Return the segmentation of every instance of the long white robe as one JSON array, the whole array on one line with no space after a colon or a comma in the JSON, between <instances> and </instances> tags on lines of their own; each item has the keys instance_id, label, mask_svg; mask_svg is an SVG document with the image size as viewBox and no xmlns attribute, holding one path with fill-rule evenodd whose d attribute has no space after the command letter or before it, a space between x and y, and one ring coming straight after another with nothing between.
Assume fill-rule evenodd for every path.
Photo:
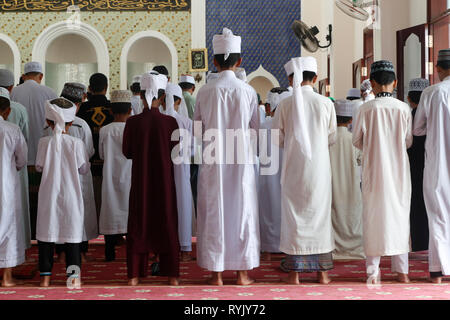
<instances>
[{"instance_id":1,"label":"long white robe","mask_svg":"<svg viewBox=\"0 0 450 320\"><path fill-rule=\"evenodd\" d=\"M208 270L218 272L226 270L249 270L259 266L260 254L258 205L255 172L252 162L253 156L249 151L250 137L243 137L243 158L245 164L211 164L204 163L200 166L198 184L198 196L197 231L198 241L197 250L199 266ZM253 88L237 78L233 71L222 71L217 80L207 84L199 90L197 97L194 120L203 122L203 130L216 129L225 137L226 129L259 129L259 117L257 96ZM218 156L225 162L225 141L222 143L203 142L203 150L205 154L215 153L210 150L214 145L219 146L215 149ZM237 158L235 152L234 162Z\"/></svg>"},{"instance_id":2,"label":"long white robe","mask_svg":"<svg viewBox=\"0 0 450 320\"><path fill-rule=\"evenodd\" d=\"M450 77L446 77L442 82L428 88L422 93L422 97L415 116L414 125L414 135L419 136L427 135L425 147L426 155L424 174L424 198L428 216L430 236L429 249L429 264L430 272L441 272L445 275L450 275Z\"/></svg>"},{"instance_id":3,"label":"long white robe","mask_svg":"<svg viewBox=\"0 0 450 320\"><path fill-rule=\"evenodd\" d=\"M122 151L123 135L125 126L125 122L114 122L100 129L99 144L99 152L100 158L104 160L103 170L102 193L102 204L100 214L100 233L106 235L113 235L126 234L127 232L129 205L129 201L131 185L131 180L132 160L127 160Z\"/></svg>"},{"instance_id":4,"label":"long white robe","mask_svg":"<svg viewBox=\"0 0 450 320\"><path fill-rule=\"evenodd\" d=\"M387 256L392 256L409 253L409 246L410 226L409 222L411 195L411 182L409 160L407 150L412 144L413 139L412 132L412 114L409 106L397 99L388 97L381 97L364 104L360 109L354 125L353 136L353 145L364 152L362 164L363 170L362 184L363 202L363 230L365 255L370 257Z\"/></svg>"},{"instance_id":5,"label":"long white robe","mask_svg":"<svg viewBox=\"0 0 450 320\"><path fill-rule=\"evenodd\" d=\"M192 192L190 180L190 164L181 163L183 164L174 164L174 173L177 199L178 219L178 232L181 251L192 251L192 227L193 203ZM183 129L189 132L192 137L193 131L193 122L188 118L179 114L174 109L173 112L167 112L167 115L174 117L178 123L179 129ZM192 142L189 154L192 154L193 148ZM179 152L183 153L183 148L181 148ZM185 144L186 147L189 144Z\"/></svg>"},{"instance_id":6,"label":"long white robe","mask_svg":"<svg viewBox=\"0 0 450 320\"><path fill-rule=\"evenodd\" d=\"M11 95L11 100L15 101L23 105L27 109L29 120L29 134L30 132L28 143L28 165L31 166L35 164L36 155L39 141L43 134L43 130L46 126L45 121L45 101L55 99L58 97L54 91L50 88L39 84L33 80L28 80L13 89Z\"/></svg>"},{"instance_id":7,"label":"long white robe","mask_svg":"<svg viewBox=\"0 0 450 320\"><path fill-rule=\"evenodd\" d=\"M81 174L80 178L82 189L84 208L84 226L83 241L95 239L98 237L98 225L97 216L94 193L92 173L90 171L85 174ZM86 121L76 116L68 132L70 136L77 138L83 141L89 158L91 158L95 153L92 135L90 128ZM49 126L44 132L44 136L51 136L54 134Z\"/></svg>"},{"instance_id":8,"label":"long white robe","mask_svg":"<svg viewBox=\"0 0 450 320\"><path fill-rule=\"evenodd\" d=\"M353 146L352 141L352 136L347 127L337 127L337 134L336 143L330 147L330 154L332 173L332 218L336 249L333 254L335 259L358 259L365 258L363 245L362 208L362 197L360 185L360 166L358 162L362 156L360 151Z\"/></svg>"},{"instance_id":9,"label":"long white robe","mask_svg":"<svg viewBox=\"0 0 450 320\"><path fill-rule=\"evenodd\" d=\"M281 180L282 160L283 150L271 143L271 130L273 126L273 118L268 116L260 128L263 130L267 130L267 141L262 147L267 146L267 151L259 149L263 154L267 154L274 161L267 165L260 163L260 168L276 167L279 168L276 174L272 175L260 175L258 183L259 205L260 234L261 250L263 252L267 252L276 253L280 251L281 215L281 189L280 178ZM272 155L278 152L278 159Z\"/></svg>"},{"instance_id":10,"label":"long white robe","mask_svg":"<svg viewBox=\"0 0 450 320\"><path fill-rule=\"evenodd\" d=\"M37 227L36 236L37 240L45 242L58 243L80 243L83 241L84 229L84 204L80 174L87 174L90 170L90 165L88 155L83 141L66 134L61 135L61 150L56 152L56 142L53 136L44 137L40 139L36 161L36 170L42 173L42 178L39 190L38 201Z\"/></svg>"},{"instance_id":11,"label":"long white robe","mask_svg":"<svg viewBox=\"0 0 450 320\"><path fill-rule=\"evenodd\" d=\"M24 233L25 241L27 249L31 248L31 231L29 201L29 191L28 172L26 166L19 171L20 182L21 196L21 206L24 217L24 225L23 223L25 229ZM21 131L24 136L27 142L29 138L29 121L28 114L26 108L19 103L11 101L11 112L7 120L12 123L18 125Z\"/></svg>"},{"instance_id":12,"label":"long white robe","mask_svg":"<svg viewBox=\"0 0 450 320\"><path fill-rule=\"evenodd\" d=\"M6 122L0 115L0 215L0 269L14 267L25 262L25 252L27 245L24 234L25 230L23 213L21 207L21 198L17 191L20 187L20 180L18 170L26 166L27 160L27 145L19 127L16 125Z\"/></svg>"},{"instance_id":13,"label":"long white robe","mask_svg":"<svg viewBox=\"0 0 450 320\"><path fill-rule=\"evenodd\" d=\"M133 95L131 98L132 115L138 115L142 113L144 107L140 95Z\"/></svg>"},{"instance_id":14,"label":"long white robe","mask_svg":"<svg viewBox=\"0 0 450 320\"><path fill-rule=\"evenodd\" d=\"M281 230L280 251L290 255L309 255L329 253L335 249L333 235L331 213L332 190L331 185L331 170L329 148L335 142L337 125L334 106L331 100L314 92L311 86L302 87L307 128L311 141L312 157L309 161L302 152L301 148L294 135L293 124L291 120L294 112L292 98L288 98L282 101L276 111L274 128L280 129L280 147L284 147L281 181L282 212L281 219Z\"/></svg>"}]
</instances>

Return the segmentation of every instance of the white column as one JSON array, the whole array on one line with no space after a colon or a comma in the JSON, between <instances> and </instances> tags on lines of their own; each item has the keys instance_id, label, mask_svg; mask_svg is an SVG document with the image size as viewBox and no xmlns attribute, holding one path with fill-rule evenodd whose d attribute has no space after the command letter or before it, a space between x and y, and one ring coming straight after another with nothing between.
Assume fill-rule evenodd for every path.
<instances>
[{"instance_id":1,"label":"white column","mask_svg":"<svg viewBox=\"0 0 450 320\"><path fill-rule=\"evenodd\" d=\"M206 0L192 0L191 3L191 48L194 49L206 48ZM202 73L202 78L201 82L196 85L197 89L195 93L196 94L199 88L205 84L206 73Z\"/></svg>"}]
</instances>

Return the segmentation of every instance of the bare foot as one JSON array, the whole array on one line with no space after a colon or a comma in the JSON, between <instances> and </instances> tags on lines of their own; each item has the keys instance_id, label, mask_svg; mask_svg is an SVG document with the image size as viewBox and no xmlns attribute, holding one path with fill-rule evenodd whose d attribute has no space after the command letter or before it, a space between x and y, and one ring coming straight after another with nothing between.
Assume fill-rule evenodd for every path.
<instances>
[{"instance_id":1,"label":"bare foot","mask_svg":"<svg viewBox=\"0 0 450 320\"><path fill-rule=\"evenodd\" d=\"M272 260L272 256L270 252L264 252L262 255L262 260L265 261L270 261Z\"/></svg>"},{"instance_id":2,"label":"bare foot","mask_svg":"<svg viewBox=\"0 0 450 320\"><path fill-rule=\"evenodd\" d=\"M443 277L431 277L430 280L432 283L437 284L442 284Z\"/></svg>"},{"instance_id":3,"label":"bare foot","mask_svg":"<svg viewBox=\"0 0 450 320\"><path fill-rule=\"evenodd\" d=\"M248 275L247 271L238 271L237 285L243 286L247 286L252 284L255 283L255 280L251 279Z\"/></svg>"},{"instance_id":4,"label":"bare foot","mask_svg":"<svg viewBox=\"0 0 450 320\"><path fill-rule=\"evenodd\" d=\"M320 284L322 284L326 285L330 283L331 283L331 279L329 277L328 272L318 272L318 280Z\"/></svg>"},{"instance_id":5,"label":"bare foot","mask_svg":"<svg viewBox=\"0 0 450 320\"><path fill-rule=\"evenodd\" d=\"M381 284L381 280L379 278L371 276L367 279L366 283L370 285L379 285Z\"/></svg>"},{"instance_id":6,"label":"bare foot","mask_svg":"<svg viewBox=\"0 0 450 320\"><path fill-rule=\"evenodd\" d=\"M50 286L50 282L51 276L44 276L42 277L41 278L40 287L48 287Z\"/></svg>"},{"instance_id":7,"label":"bare foot","mask_svg":"<svg viewBox=\"0 0 450 320\"><path fill-rule=\"evenodd\" d=\"M11 278L13 279L5 279L5 278L4 276L1 284L2 287L14 287L18 285L18 284L15 280L15 279Z\"/></svg>"},{"instance_id":8,"label":"bare foot","mask_svg":"<svg viewBox=\"0 0 450 320\"><path fill-rule=\"evenodd\" d=\"M284 281L285 282L290 285L300 285L299 276L298 272L292 271L290 273L289 271L289 276L287 278L283 279Z\"/></svg>"},{"instance_id":9,"label":"bare foot","mask_svg":"<svg viewBox=\"0 0 450 320\"><path fill-rule=\"evenodd\" d=\"M213 272L212 275L211 279L208 280L208 284L214 286L223 286L222 273L220 272Z\"/></svg>"},{"instance_id":10,"label":"bare foot","mask_svg":"<svg viewBox=\"0 0 450 320\"><path fill-rule=\"evenodd\" d=\"M129 280L128 285L131 286L137 286L139 283L139 278L133 278Z\"/></svg>"},{"instance_id":11,"label":"bare foot","mask_svg":"<svg viewBox=\"0 0 450 320\"><path fill-rule=\"evenodd\" d=\"M398 282L403 283L410 283L410 278L409 280L408 274L398 273L397 280Z\"/></svg>"},{"instance_id":12,"label":"bare foot","mask_svg":"<svg viewBox=\"0 0 450 320\"><path fill-rule=\"evenodd\" d=\"M65 264L65 254L66 253L62 252L57 256L57 258L56 262L59 263L63 264L64 262Z\"/></svg>"},{"instance_id":13,"label":"bare foot","mask_svg":"<svg viewBox=\"0 0 450 320\"><path fill-rule=\"evenodd\" d=\"M190 252L181 252L181 261L184 262L189 262L194 260L195 259L191 256Z\"/></svg>"},{"instance_id":14,"label":"bare foot","mask_svg":"<svg viewBox=\"0 0 450 320\"><path fill-rule=\"evenodd\" d=\"M173 277L168 277L168 279L169 285L174 286L178 286L179 284L179 280L177 278Z\"/></svg>"}]
</instances>

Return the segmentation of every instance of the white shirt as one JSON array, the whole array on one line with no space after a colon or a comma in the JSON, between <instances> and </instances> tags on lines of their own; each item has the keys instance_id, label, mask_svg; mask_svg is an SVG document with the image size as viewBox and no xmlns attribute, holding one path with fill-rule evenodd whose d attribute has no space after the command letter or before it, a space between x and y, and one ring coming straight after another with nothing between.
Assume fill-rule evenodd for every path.
<instances>
[{"instance_id":1,"label":"white shirt","mask_svg":"<svg viewBox=\"0 0 450 320\"><path fill-rule=\"evenodd\" d=\"M133 95L131 98L132 115L138 115L142 113L144 106L142 102L141 97L140 95Z\"/></svg>"},{"instance_id":2,"label":"white shirt","mask_svg":"<svg viewBox=\"0 0 450 320\"><path fill-rule=\"evenodd\" d=\"M24 234L24 218L21 206L21 196L17 192L20 187L20 183L18 171L26 165L27 159L27 146L24 138L18 126L7 122L0 116L0 215L0 268L5 268L14 267L25 262L25 251L27 247Z\"/></svg>"},{"instance_id":3,"label":"white shirt","mask_svg":"<svg viewBox=\"0 0 450 320\"><path fill-rule=\"evenodd\" d=\"M100 158L104 160L103 171L102 194L102 203L100 215L100 233L106 235L127 234L127 229L131 183L132 160L127 160L122 151L123 135L125 126L125 122L114 122L100 129L99 144L99 152Z\"/></svg>"},{"instance_id":4,"label":"white shirt","mask_svg":"<svg viewBox=\"0 0 450 320\"><path fill-rule=\"evenodd\" d=\"M250 137L243 137L243 156L245 164L202 164L199 171L198 188L197 234L198 238L197 250L199 266L214 272L221 272L225 270L250 270L259 266L259 256L260 252L259 237L258 203L255 173L253 163L253 155L249 153ZM245 130L250 128L259 129L258 103L256 93L253 88L237 78L233 71L222 71L218 79L203 86L198 93L197 97L194 120L203 122L204 132L209 129L216 129L225 137L225 129L238 129ZM225 163L225 153L223 147L216 149L219 156L223 156L221 163ZM203 143L203 150L206 154L212 146L208 141Z\"/></svg>"},{"instance_id":5,"label":"white shirt","mask_svg":"<svg viewBox=\"0 0 450 320\"><path fill-rule=\"evenodd\" d=\"M23 105L27 109L29 120L29 132L30 134L28 142L28 146L29 150L28 155L28 165L34 165L39 141L43 134L43 130L46 126L45 121L45 101L56 99L57 97L56 93L50 88L39 84L33 80L27 80L23 84L16 87L12 90L11 96L11 100L15 101Z\"/></svg>"}]
</instances>

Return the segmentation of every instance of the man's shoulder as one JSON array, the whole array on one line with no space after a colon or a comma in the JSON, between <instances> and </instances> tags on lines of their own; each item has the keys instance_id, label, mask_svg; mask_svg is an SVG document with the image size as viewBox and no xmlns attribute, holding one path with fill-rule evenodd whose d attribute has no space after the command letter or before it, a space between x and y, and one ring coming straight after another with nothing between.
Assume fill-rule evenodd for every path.
<instances>
[{"instance_id":1,"label":"man's shoulder","mask_svg":"<svg viewBox=\"0 0 450 320\"><path fill-rule=\"evenodd\" d=\"M11 122L2 120L0 121L0 125L3 131L13 134L16 134L17 131L21 132L20 131L20 127L17 125Z\"/></svg>"}]
</instances>

